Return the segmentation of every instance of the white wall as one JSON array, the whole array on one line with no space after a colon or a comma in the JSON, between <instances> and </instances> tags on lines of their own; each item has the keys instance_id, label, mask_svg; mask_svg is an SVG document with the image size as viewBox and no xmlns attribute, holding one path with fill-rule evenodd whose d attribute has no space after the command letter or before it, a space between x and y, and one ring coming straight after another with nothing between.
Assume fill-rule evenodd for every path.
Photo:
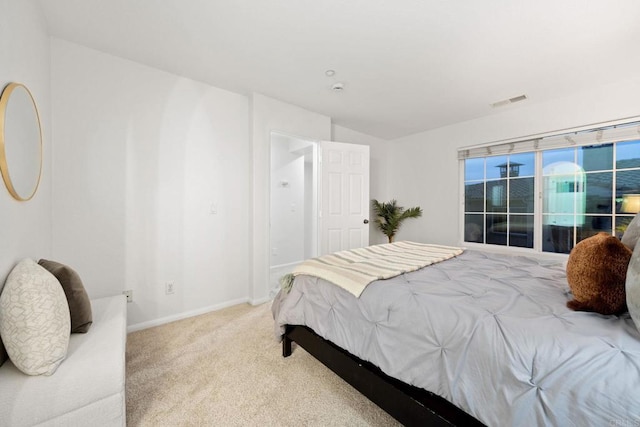
<instances>
[{"instance_id":1,"label":"white wall","mask_svg":"<svg viewBox=\"0 0 640 427\"><path fill-rule=\"evenodd\" d=\"M331 124L328 117L257 94L247 97L225 91L61 40L52 39L53 124L56 147L54 154L53 258L73 266L80 274L92 299L133 289L134 301L129 307L129 325L136 329L248 300L254 304L267 300L269 293L269 211L270 133L274 131L311 140L330 140ZM165 282L175 282L176 294L165 295ZM351 142L366 143L366 136L353 132ZM350 134L349 129L341 128L341 133ZM214 204L217 214L210 213Z\"/></svg>"},{"instance_id":2,"label":"white wall","mask_svg":"<svg viewBox=\"0 0 640 427\"><path fill-rule=\"evenodd\" d=\"M390 147L388 141L368 135L340 126L334 124L332 127L332 141L356 144L367 145L370 147L370 198L385 202L391 198L395 197L389 186L388 151ZM388 238L381 232L380 232L374 222L375 216L370 210L370 244L388 243Z\"/></svg>"},{"instance_id":3,"label":"white wall","mask_svg":"<svg viewBox=\"0 0 640 427\"><path fill-rule=\"evenodd\" d=\"M422 218L408 220L399 231L396 238L444 244L460 244L459 227L461 206L459 196L460 188L457 149L466 146L543 133L640 115L640 78L630 81L625 81L543 103L524 103L505 108L504 112L396 140L389 143L389 188L393 189L393 196L408 207L420 204L424 211Z\"/></svg>"},{"instance_id":4,"label":"white wall","mask_svg":"<svg viewBox=\"0 0 640 427\"><path fill-rule=\"evenodd\" d=\"M269 293L269 211L270 139L272 131L307 140L328 140L331 136L331 125L329 117L322 115L255 93L251 99L251 118L250 127L252 147L252 225L251 229L252 241L252 271L250 299L252 303L267 301Z\"/></svg>"},{"instance_id":5,"label":"white wall","mask_svg":"<svg viewBox=\"0 0 640 427\"><path fill-rule=\"evenodd\" d=\"M4 284L6 276L18 261L27 257L35 259L51 257L51 160L50 51L46 25L38 4L33 1L0 0L0 91L9 83L16 82L25 84L31 92L38 107L43 135L43 169L38 191L30 201L20 202L13 199L0 179L0 216L2 225L0 229L0 289Z\"/></svg>"},{"instance_id":6,"label":"white wall","mask_svg":"<svg viewBox=\"0 0 640 427\"><path fill-rule=\"evenodd\" d=\"M250 200L249 98L53 38L52 47L53 120L54 153L53 256L77 269L91 298L122 293L126 289L133 290L134 303L129 304L129 325L146 326L247 300L249 289L248 265L250 252L249 217ZM165 295L165 282L175 281L175 295Z\"/></svg>"}]
</instances>

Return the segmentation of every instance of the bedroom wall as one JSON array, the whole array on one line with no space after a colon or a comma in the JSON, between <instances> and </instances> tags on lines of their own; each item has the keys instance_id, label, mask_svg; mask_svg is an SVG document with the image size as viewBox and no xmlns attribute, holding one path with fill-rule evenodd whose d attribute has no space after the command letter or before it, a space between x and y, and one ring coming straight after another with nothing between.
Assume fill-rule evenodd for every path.
<instances>
[{"instance_id":1,"label":"bedroom wall","mask_svg":"<svg viewBox=\"0 0 640 427\"><path fill-rule=\"evenodd\" d=\"M274 131L311 140L330 140L332 131L330 118L259 94L246 96L229 92L58 39L51 40L52 61L54 165L52 258L70 265L79 272L92 298L118 294L125 290L133 290L133 303L128 305L130 330L139 329L245 301L255 304L269 300L268 272L269 152L270 133ZM381 141L341 128L339 134L348 135L351 143L378 144L377 152L382 149ZM166 282L175 282L175 294L165 295Z\"/></svg>"},{"instance_id":2,"label":"bedroom wall","mask_svg":"<svg viewBox=\"0 0 640 427\"><path fill-rule=\"evenodd\" d=\"M457 149L461 147L598 123L640 115L640 105L637 100L640 93L640 78L600 87L544 103L535 103L535 99L508 107L504 111L487 117L405 137L389 143L389 188L393 188L393 195L408 206L419 205L424 209L423 217L406 221L396 238L455 245L461 243L459 233L460 211L461 207L459 197L460 188Z\"/></svg>"},{"instance_id":3,"label":"bedroom wall","mask_svg":"<svg viewBox=\"0 0 640 427\"><path fill-rule=\"evenodd\" d=\"M0 240L2 247L0 251L0 290L3 286L7 275L18 261L27 257L35 259L44 258L51 256L51 145L50 56L49 39L45 22L38 5L33 1L0 0L0 91L10 82L20 82L27 86L35 99L39 112L43 137L43 168L39 190L29 202L19 202L13 199L0 179L0 216L2 223L0 230Z\"/></svg>"},{"instance_id":4,"label":"bedroom wall","mask_svg":"<svg viewBox=\"0 0 640 427\"><path fill-rule=\"evenodd\" d=\"M91 298L117 294L127 289L133 290L133 303L128 304L129 325L136 329L246 301L249 293L250 219L250 189L249 98L57 39L52 39L53 123L54 151L53 258L73 266L80 274ZM165 295L166 282L175 283L175 294Z\"/></svg>"}]
</instances>

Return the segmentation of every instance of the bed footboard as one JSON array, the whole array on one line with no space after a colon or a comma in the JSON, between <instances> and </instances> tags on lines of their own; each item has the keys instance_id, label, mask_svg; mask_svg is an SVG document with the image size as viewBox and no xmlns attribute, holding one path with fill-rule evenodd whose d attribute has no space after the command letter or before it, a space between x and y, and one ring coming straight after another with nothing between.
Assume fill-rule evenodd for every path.
<instances>
[{"instance_id":1,"label":"bed footboard","mask_svg":"<svg viewBox=\"0 0 640 427\"><path fill-rule=\"evenodd\" d=\"M409 426L425 425L442 426L462 425L467 426L484 426L481 422L441 397L422 389L409 385L387 375L374 365L362 360L316 334L313 330L305 326L297 326L287 325L282 344L283 357L288 357L292 352L292 345L294 341L326 366L376 404L404 425Z\"/></svg>"}]
</instances>

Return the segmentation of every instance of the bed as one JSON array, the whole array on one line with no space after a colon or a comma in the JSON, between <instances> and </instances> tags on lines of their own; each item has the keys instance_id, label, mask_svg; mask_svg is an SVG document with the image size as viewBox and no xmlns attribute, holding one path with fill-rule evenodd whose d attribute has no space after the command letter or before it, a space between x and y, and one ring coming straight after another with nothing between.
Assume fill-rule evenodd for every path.
<instances>
[{"instance_id":1,"label":"bed","mask_svg":"<svg viewBox=\"0 0 640 427\"><path fill-rule=\"evenodd\" d=\"M628 313L617 316L573 311L565 306L571 297L562 260L515 256L473 250L466 250L453 258L410 272L370 283L358 297L329 281L309 275L297 275L289 291L280 291L273 303L276 337L283 340L283 355L290 354L292 340L304 348L404 424L476 425L640 425L640 334Z\"/></svg>"}]
</instances>

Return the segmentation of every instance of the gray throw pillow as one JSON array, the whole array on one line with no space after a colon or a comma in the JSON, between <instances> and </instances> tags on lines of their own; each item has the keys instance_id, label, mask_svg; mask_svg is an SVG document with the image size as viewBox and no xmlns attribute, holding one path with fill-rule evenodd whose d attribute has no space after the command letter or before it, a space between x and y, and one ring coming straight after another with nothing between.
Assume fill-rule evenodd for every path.
<instances>
[{"instance_id":1,"label":"gray throw pillow","mask_svg":"<svg viewBox=\"0 0 640 427\"><path fill-rule=\"evenodd\" d=\"M71 333L86 333L89 329L92 323L92 315L91 304L88 295L78 274L71 268L58 262L42 259L38 263L52 274L61 284L68 302L71 320Z\"/></svg>"},{"instance_id":2,"label":"gray throw pillow","mask_svg":"<svg viewBox=\"0 0 640 427\"><path fill-rule=\"evenodd\" d=\"M0 336L0 367L7 359L8 361L8 355Z\"/></svg>"},{"instance_id":3,"label":"gray throw pillow","mask_svg":"<svg viewBox=\"0 0 640 427\"><path fill-rule=\"evenodd\" d=\"M629 248L633 251L640 237L640 213L633 218L633 219L628 226L623 235L621 240L623 244Z\"/></svg>"},{"instance_id":4,"label":"gray throw pillow","mask_svg":"<svg viewBox=\"0 0 640 427\"><path fill-rule=\"evenodd\" d=\"M2 337L0 335L0 367L6 360L10 359L9 358L4 345L2 341ZM0 287L0 296L4 287L3 283Z\"/></svg>"},{"instance_id":5,"label":"gray throw pillow","mask_svg":"<svg viewBox=\"0 0 640 427\"><path fill-rule=\"evenodd\" d=\"M636 245L629 264L626 277L626 299L629 312L638 330L640 331L640 244Z\"/></svg>"}]
</instances>

